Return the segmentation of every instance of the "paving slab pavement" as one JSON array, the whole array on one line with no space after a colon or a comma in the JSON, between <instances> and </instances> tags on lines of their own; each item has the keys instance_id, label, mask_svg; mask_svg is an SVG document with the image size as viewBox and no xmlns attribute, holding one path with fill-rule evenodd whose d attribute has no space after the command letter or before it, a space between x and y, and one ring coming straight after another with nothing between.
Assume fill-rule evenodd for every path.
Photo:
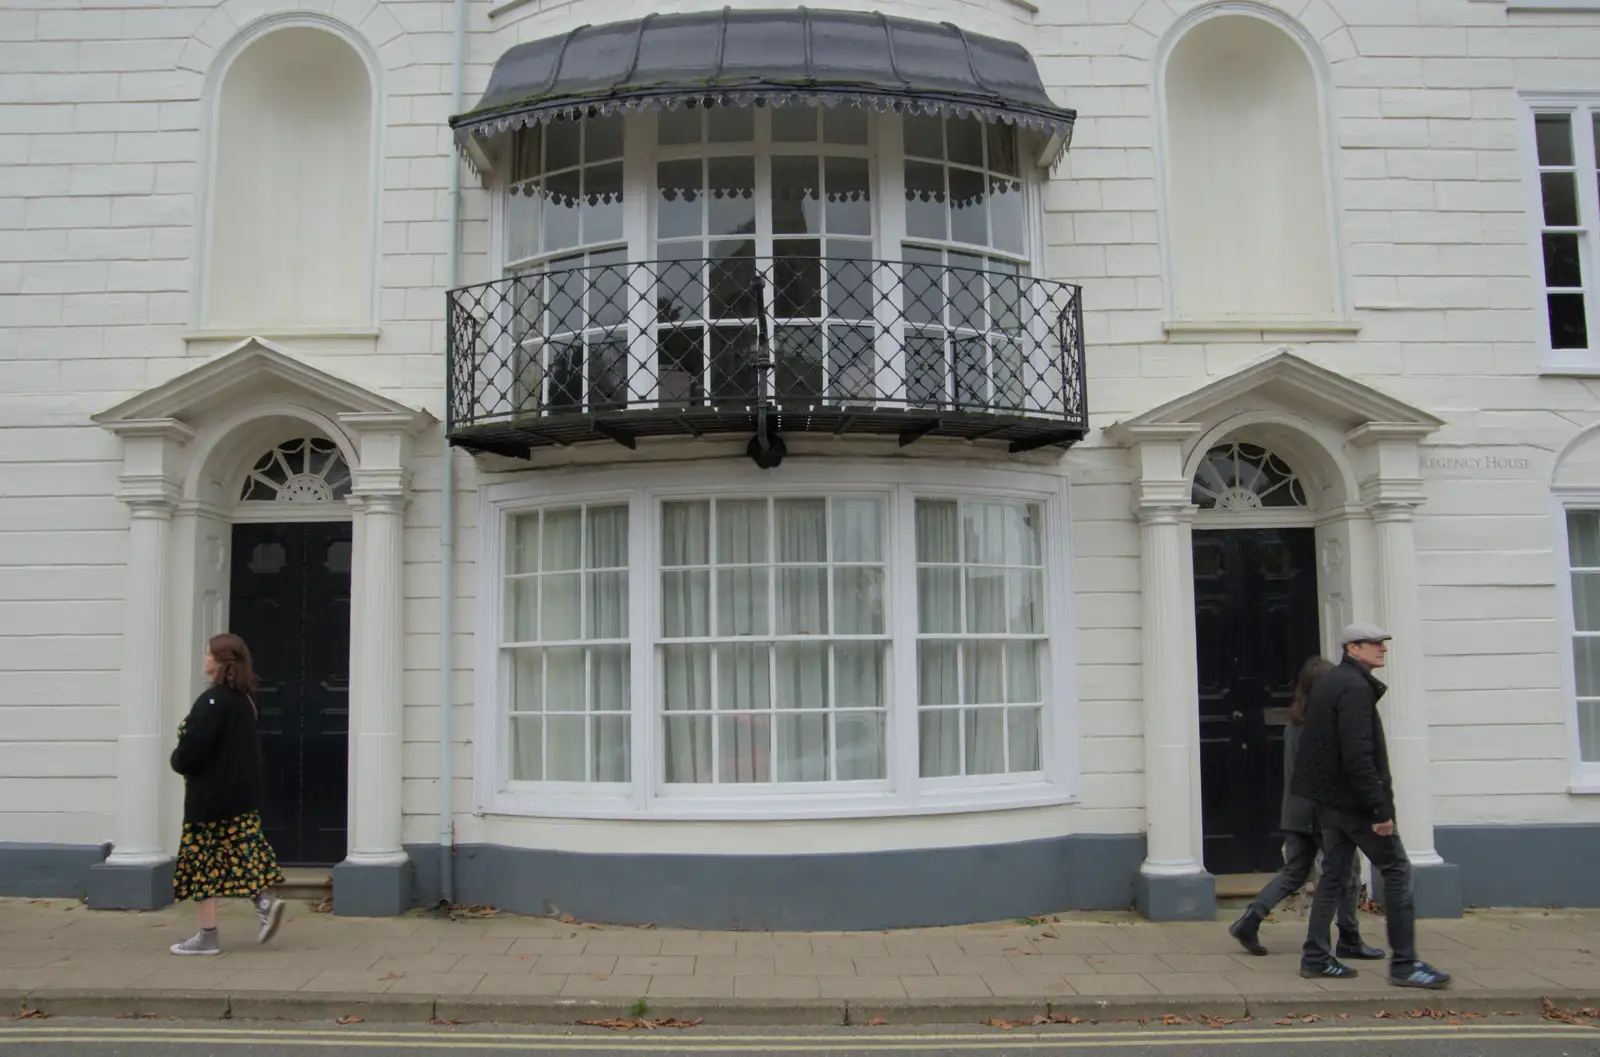
<instances>
[{"instance_id":1,"label":"paving slab pavement","mask_svg":"<svg viewBox=\"0 0 1600 1057\"><path fill-rule=\"evenodd\" d=\"M1101 1021L1169 1015L1258 1018L1300 1012L1376 1014L1426 1009L1537 1014L1545 997L1568 1009L1600 1004L1600 911L1470 911L1463 919L1418 922L1420 954L1456 978L1443 994L1396 988L1385 981L1385 963L1358 963L1362 976L1350 981L1308 981L1296 975L1304 921L1298 909L1280 910L1261 932L1270 956L1247 956L1226 933L1227 912L1211 924L1150 923L1130 913L1084 913L947 928L847 933L709 932L599 925L487 912L446 918L424 910L384 920L336 917L293 901L278 937L261 947L252 908L240 900L224 904L220 919L224 954L209 958L172 956L166 947L195 931L187 906L146 913L91 911L77 901L0 899L0 1008L80 1016L169 1016L304 1019L358 1015L365 1021L443 1020L560 1023L593 1016L703 1017L723 1023L858 1024L878 1015L902 1024L1022 1019L1054 1011ZM1384 945L1383 918L1363 918L1367 940Z\"/></svg>"}]
</instances>

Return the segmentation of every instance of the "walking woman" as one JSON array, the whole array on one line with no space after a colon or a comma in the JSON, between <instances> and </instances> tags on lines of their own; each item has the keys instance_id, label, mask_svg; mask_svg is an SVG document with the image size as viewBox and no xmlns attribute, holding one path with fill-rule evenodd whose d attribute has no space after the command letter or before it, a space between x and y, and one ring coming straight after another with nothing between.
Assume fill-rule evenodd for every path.
<instances>
[{"instance_id":1,"label":"walking woman","mask_svg":"<svg viewBox=\"0 0 1600 1057\"><path fill-rule=\"evenodd\" d=\"M1266 955L1269 951L1259 942L1258 929L1267 915L1284 899L1304 886L1321 847L1312 803L1289 793L1301 729L1305 722L1311 688L1321 676L1336 666L1320 655L1307 659L1299 674L1285 732L1284 761L1284 792L1280 822L1285 834L1285 865L1236 922L1229 927L1229 933L1252 955ZM1385 958L1385 951L1365 945L1360 934L1357 912L1357 860L1352 856L1349 872L1340 887L1337 915L1339 933L1338 956L1353 959L1375 960Z\"/></svg>"},{"instance_id":2,"label":"walking woman","mask_svg":"<svg viewBox=\"0 0 1600 1057\"><path fill-rule=\"evenodd\" d=\"M238 636L223 633L208 640L203 669L211 684L198 697L180 727L170 766L185 779L183 834L174 877L176 900L196 900L200 932L169 948L176 955L217 955L222 951L217 925L218 897L251 898L261 922L257 942L264 943L278 931L286 907L271 895L271 886L284 883L273 850L263 834L259 815L264 765L257 730L257 711L251 694L257 687L247 646Z\"/></svg>"}]
</instances>

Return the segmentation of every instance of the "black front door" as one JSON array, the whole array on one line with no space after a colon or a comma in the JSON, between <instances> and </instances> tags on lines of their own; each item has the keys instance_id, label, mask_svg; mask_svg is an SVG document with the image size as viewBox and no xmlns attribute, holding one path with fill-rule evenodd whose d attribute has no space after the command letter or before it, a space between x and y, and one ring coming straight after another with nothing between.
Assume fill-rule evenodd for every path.
<instances>
[{"instance_id":1,"label":"black front door","mask_svg":"<svg viewBox=\"0 0 1600 1057\"><path fill-rule=\"evenodd\" d=\"M1319 652L1314 529L1194 530L1193 535L1196 615L1204 866L1212 874L1274 872L1282 866L1280 819L1283 790L1284 729L1297 675L1305 660Z\"/></svg>"},{"instance_id":2,"label":"black front door","mask_svg":"<svg viewBox=\"0 0 1600 1057\"><path fill-rule=\"evenodd\" d=\"M256 696L266 768L263 828L283 866L325 866L340 862L346 855L350 605L352 525L345 523L240 524L233 527L230 626L251 649L260 688Z\"/></svg>"}]
</instances>

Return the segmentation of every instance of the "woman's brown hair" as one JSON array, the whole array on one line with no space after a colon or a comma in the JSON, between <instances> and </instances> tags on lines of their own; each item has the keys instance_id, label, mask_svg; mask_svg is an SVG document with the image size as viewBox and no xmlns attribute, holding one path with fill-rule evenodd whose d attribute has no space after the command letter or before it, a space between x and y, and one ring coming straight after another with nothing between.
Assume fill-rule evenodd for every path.
<instances>
[{"instance_id":1,"label":"woman's brown hair","mask_svg":"<svg viewBox=\"0 0 1600 1057\"><path fill-rule=\"evenodd\" d=\"M238 635L224 633L209 638L207 646L215 665L213 685L227 688L242 694L250 694L257 688L257 684L248 647Z\"/></svg>"},{"instance_id":2,"label":"woman's brown hair","mask_svg":"<svg viewBox=\"0 0 1600 1057\"><path fill-rule=\"evenodd\" d=\"M1310 692L1317 679L1336 665L1321 656L1313 656L1304 663L1298 675L1292 703L1289 710L1289 719L1295 726L1304 725Z\"/></svg>"}]
</instances>

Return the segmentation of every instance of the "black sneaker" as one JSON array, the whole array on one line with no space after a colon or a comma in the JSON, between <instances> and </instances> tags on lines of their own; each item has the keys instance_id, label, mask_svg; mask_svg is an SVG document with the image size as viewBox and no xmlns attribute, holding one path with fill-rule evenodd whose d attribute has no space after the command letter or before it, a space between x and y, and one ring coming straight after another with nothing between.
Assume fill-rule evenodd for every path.
<instances>
[{"instance_id":1,"label":"black sneaker","mask_svg":"<svg viewBox=\"0 0 1600 1057\"><path fill-rule=\"evenodd\" d=\"M1452 979L1449 974L1435 969L1423 962L1417 961L1406 971L1396 971L1391 968L1390 982L1398 986L1428 989L1445 989Z\"/></svg>"},{"instance_id":2,"label":"black sneaker","mask_svg":"<svg viewBox=\"0 0 1600 1057\"><path fill-rule=\"evenodd\" d=\"M1268 954L1267 950L1259 941L1258 932L1262 919L1252 907L1228 928L1229 934L1238 941L1245 950L1252 955L1263 956Z\"/></svg>"},{"instance_id":3,"label":"black sneaker","mask_svg":"<svg viewBox=\"0 0 1600 1057\"><path fill-rule=\"evenodd\" d=\"M1299 971L1300 976L1312 979L1344 979L1353 978L1359 975L1358 971L1335 961L1331 961L1321 966L1302 964Z\"/></svg>"},{"instance_id":4,"label":"black sneaker","mask_svg":"<svg viewBox=\"0 0 1600 1057\"><path fill-rule=\"evenodd\" d=\"M1341 958L1376 961L1386 957L1386 952L1382 949L1371 946L1367 944L1358 936L1351 940L1341 939L1336 948L1336 955Z\"/></svg>"}]
</instances>

